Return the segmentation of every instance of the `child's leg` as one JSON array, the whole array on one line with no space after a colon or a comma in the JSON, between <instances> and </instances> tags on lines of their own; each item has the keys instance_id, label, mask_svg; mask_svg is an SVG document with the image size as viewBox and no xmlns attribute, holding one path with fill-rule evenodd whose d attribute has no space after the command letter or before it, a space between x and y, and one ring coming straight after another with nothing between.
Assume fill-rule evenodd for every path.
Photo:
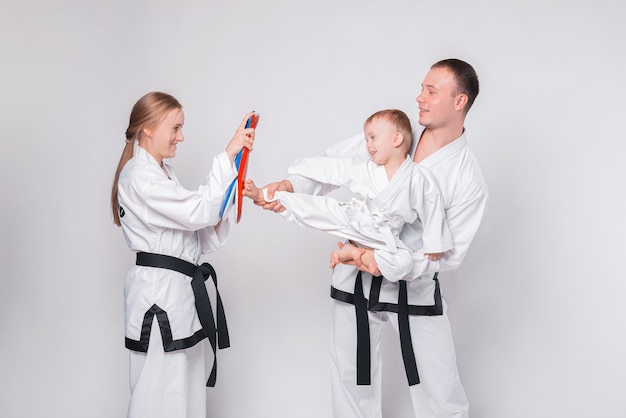
<instances>
[{"instance_id":1,"label":"child's leg","mask_svg":"<svg viewBox=\"0 0 626 418\"><path fill-rule=\"evenodd\" d=\"M342 202L333 197L276 191L274 197L287 210L281 213L285 219L298 225L326 232L371 248L389 250L389 241L392 241L393 251L398 250L389 224L379 219L375 219L366 206L365 201L353 199L348 202Z\"/></svg>"}]
</instances>

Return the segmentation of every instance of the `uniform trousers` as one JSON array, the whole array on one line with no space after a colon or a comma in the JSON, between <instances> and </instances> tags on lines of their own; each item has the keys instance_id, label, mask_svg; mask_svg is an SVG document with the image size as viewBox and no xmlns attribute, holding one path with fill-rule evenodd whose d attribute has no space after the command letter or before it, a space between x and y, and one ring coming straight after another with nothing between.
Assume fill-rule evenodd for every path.
<instances>
[{"instance_id":1,"label":"uniform trousers","mask_svg":"<svg viewBox=\"0 0 626 418\"><path fill-rule=\"evenodd\" d=\"M164 352L158 321L153 320L151 330L150 341L147 354L130 350L130 376L131 398L128 411L128 418L206 418L206 392L205 345L206 339L189 348L171 352Z\"/></svg>"},{"instance_id":2,"label":"uniform trousers","mask_svg":"<svg viewBox=\"0 0 626 418\"><path fill-rule=\"evenodd\" d=\"M331 347L331 381L333 417L338 418L382 418L382 357L380 348L381 336L384 326L390 325L398 334L398 325L397 314L393 312L368 312L370 332L371 358L371 385L356 385L356 351L357 343L355 306L333 299L332 304ZM443 315L433 316L409 316L412 343L421 383L409 387L404 374L397 377L399 387L408 387L414 412L416 418L469 418L468 401L457 371L456 359L445 301L443 301ZM397 355L402 356L399 350Z\"/></svg>"}]
</instances>

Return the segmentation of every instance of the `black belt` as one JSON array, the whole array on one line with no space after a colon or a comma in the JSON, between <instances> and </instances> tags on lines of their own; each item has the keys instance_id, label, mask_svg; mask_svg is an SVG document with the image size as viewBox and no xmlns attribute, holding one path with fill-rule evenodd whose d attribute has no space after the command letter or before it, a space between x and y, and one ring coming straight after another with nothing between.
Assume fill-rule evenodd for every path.
<instances>
[{"instance_id":1,"label":"black belt","mask_svg":"<svg viewBox=\"0 0 626 418\"><path fill-rule=\"evenodd\" d=\"M371 385L371 364L370 341L370 333L368 315L368 302L363 293L362 282L362 275L360 270L356 275L354 294L354 303L356 316L357 338L357 385Z\"/></svg>"},{"instance_id":2,"label":"black belt","mask_svg":"<svg viewBox=\"0 0 626 418\"><path fill-rule=\"evenodd\" d=\"M368 310L377 311L396 311L398 316L399 335L402 354L406 374L409 386L418 385L420 381L412 343L409 321L409 315L431 316L442 314L441 297L437 272L433 279L436 283L434 298L436 304L429 306L408 306L407 282L403 280L399 281L399 293L397 306L378 303L383 276L373 277L370 289L369 301L364 297L362 285L362 275L360 270L356 277L353 295L331 287L331 298L355 305L357 336L357 385L371 385L371 368L370 335L368 315Z\"/></svg>"},{"instance_id":3,"label":"black belt","mask_svg":"<svg viewBox=\"0 0 626 418\"><path fill-rule=\"evenodd\" d=\"M398 319L399 333L402 355L409 386L412 386L420 383L411 337L409 322L407 286L407 281L401 280L399 284L398 313L397 317Z\"/></svg>"},{"instance_id":4,"label":"black belt","mask_svg":"<svg viewBox=\"0 0 626 418\"><path fill-rule=\"evenodd\" d=\"M212 347L214 354L214 360L211 373L207 382L207 387L215 387L217 368L216 355L218 346L221 350L230 346L228 330L223 305L217 287L217 279L215 270L208 262L197 266L192 263L186 261L175 257L164 255L151 253L139 252L137 255L136 265L151 267L162 268L176 271L192 278L191 285L194 294L196 310L204 332L208 338ZM216 289L217 305L217 327L213 314L211 304L206 287L204 283L210 277L212 277Z\"/></svg>"}]
</instances>

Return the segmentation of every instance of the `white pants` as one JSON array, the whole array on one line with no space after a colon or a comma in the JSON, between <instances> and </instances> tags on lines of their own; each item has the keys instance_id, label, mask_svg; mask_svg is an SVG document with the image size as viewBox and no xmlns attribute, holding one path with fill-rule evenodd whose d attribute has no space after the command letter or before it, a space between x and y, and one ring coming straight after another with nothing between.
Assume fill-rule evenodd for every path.
<instances>
[{"instance_id":1,"label":"white pants","mask_svg":"<svg viewBox=\"0 0 626 418\"><path fill-rule=\"evenodd\" d=\"M130 378L131 398L128 411L128 418L206 418L206 379L204 346L207 340L202 341L194 346L187 349L165 353L164 351L158 323L155 318L152 325L148 353L130 351Z\"/></svg>"},{"instance_id":2,"label":"white pants","mask_svg":"<svg viewBox=\"0 0 626 418\"><path fill-rule=\"evenodd\" d=\"M382 418L382 370L380 344L383 327L389 323L398 334L397 314L389 312L368 312L370 332L371 358L371 386L356 385L356 347L357 343L355 310L353 305L338 301L333 301L332 308L331 347L331 379L333 415L336 418ZM415 418L468 418L468 402L458 374L452 336L444 302L444 313L440 316L409 316L412 343L421 383L409 387L405 375L398 376L399 386L406 385L409 389ZM402 356L400 351L391 355Z\"/></svg>"}]
</instances>

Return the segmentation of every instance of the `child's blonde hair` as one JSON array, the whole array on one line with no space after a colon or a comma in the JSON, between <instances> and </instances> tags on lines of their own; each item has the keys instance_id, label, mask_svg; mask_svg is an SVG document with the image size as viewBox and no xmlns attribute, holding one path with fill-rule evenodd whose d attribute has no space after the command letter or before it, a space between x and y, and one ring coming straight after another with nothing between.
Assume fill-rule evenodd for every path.
<instances>
[{"instance_id":1,"label":"child's blonde hair","mask_svg":"<svg viewBox=\"0 0 626 418\"><path fill-rule=\"evenodd\" d=\"M390 123L398 132L402 134L404 138L403 145L403 149L407 152L410 150L413 138L411 122L405 112L397 109L384 109L376 112L368 117L364 124L365 127L374 120L377 119L383 119Z\"/></svg>"}]
</instances>

